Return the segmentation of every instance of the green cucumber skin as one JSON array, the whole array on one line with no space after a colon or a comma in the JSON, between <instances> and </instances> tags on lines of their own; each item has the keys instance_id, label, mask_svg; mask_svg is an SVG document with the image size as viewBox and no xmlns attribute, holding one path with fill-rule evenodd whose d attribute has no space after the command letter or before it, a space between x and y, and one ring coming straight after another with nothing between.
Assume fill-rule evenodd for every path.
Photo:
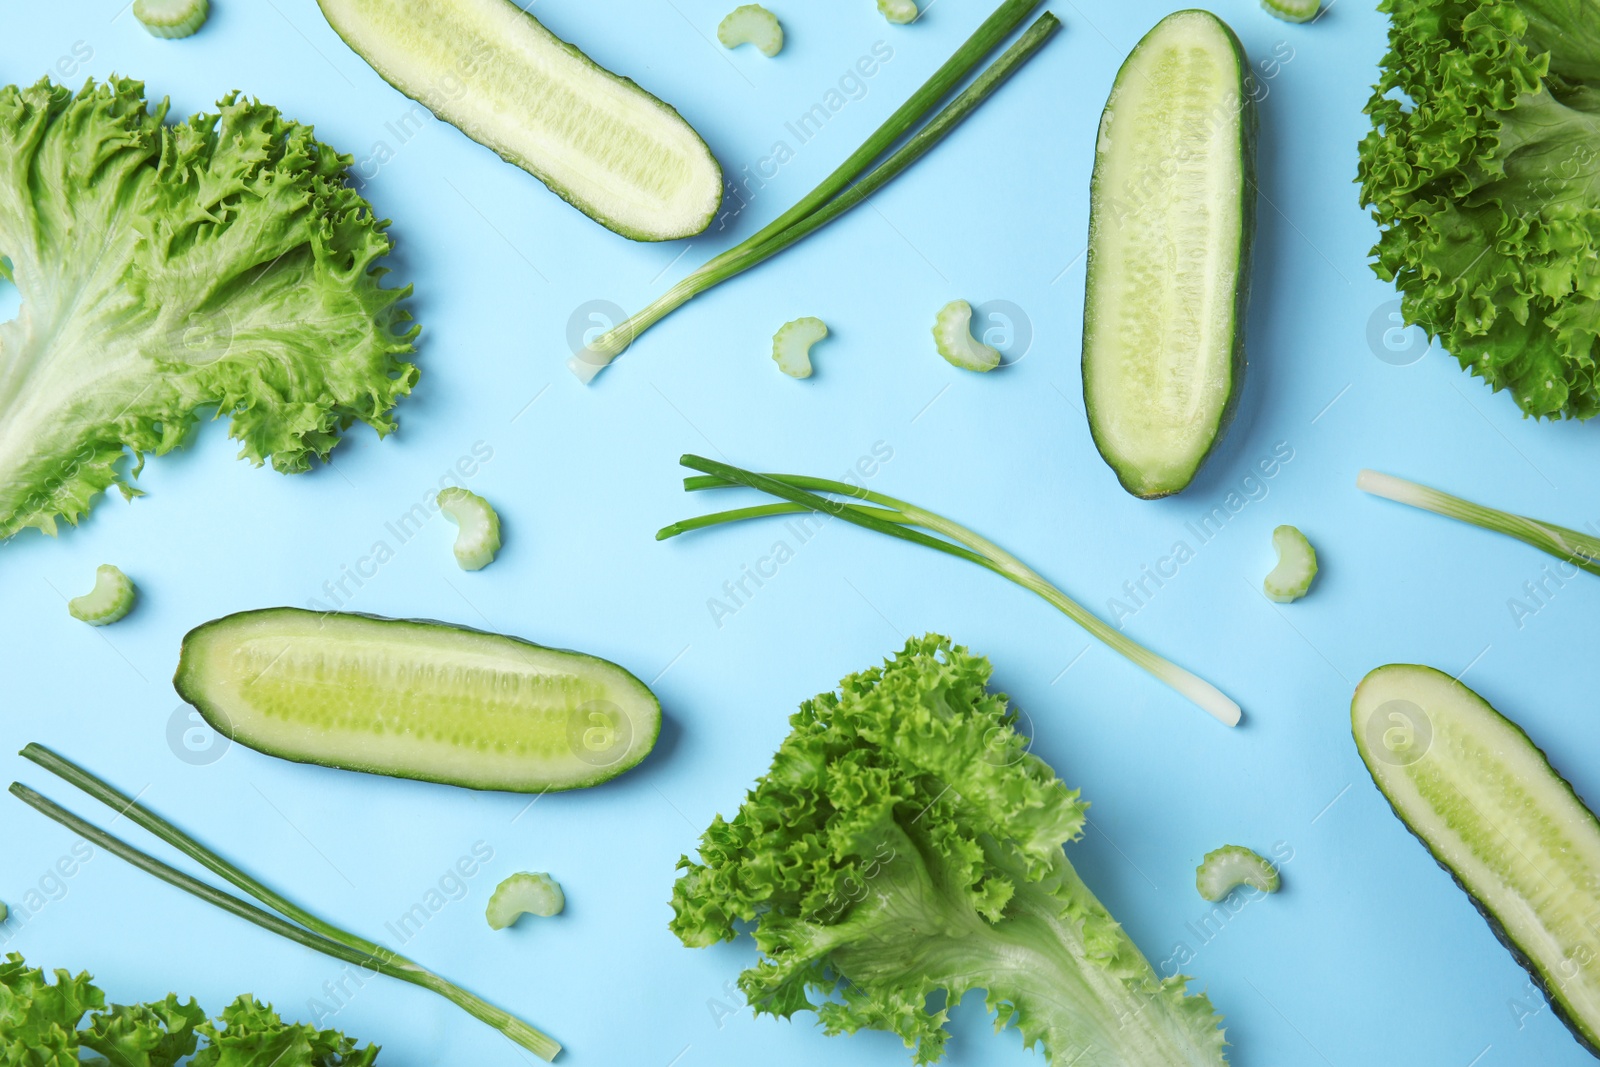
<instances>
[{"instance_id":1,"label":"green cucumber skin","mask_svg":"<svg viewBox=\"0 0 1600 1067\"><path fill-rule=\"evenodd\" d=\"M1506 949L1539 990L1555 1015L1584 1049L1596 1057L1600 1057L1600 1033L1586 1032L1583 1022L1570 1013L1552 988L1552 982L1533 959L1515 942L1488 905L1476 896L1446 860L1442 858L1422 831L1412 825L1384 788L1361 736L1361 726L1354 721L1360 685L1352 704L1352 725L1358 753L1382 796L1399 822L1425 849L1438 866L1446 872L1484 920L1497 941ZM1589 812L1596 834L1600 834L1600 821L1567 780L1554 769L1545 753L1518 724L1503 715L1476 692L1467 689L1481 705L1514 731L1545 762L1554 783L1558 783L1579 806ZM1424 671L1455 682L1448 674L1426 665L1408 664L1390 664L1372 670L1363 680L1362 685L1382 672L1393 670Z\"/></svg>"},{"instance_id":2,"label":"green cucumber skin","mask_svg":"<svg viewBox=\"0 0 1600 1067\"><path fill-rule=\"evenodd\" d=\"M182 700L193 706L218 733L256 751L292 762L487 791L520 792L557 792L590 787L609 781L638 765L651 753L659 737L661 718L659 700L640 679L616 663L590 654L545 646L516 637L430 619L399 619L358 612L315 612L297 608L281 607L241 611L206 622L188 632L182 640L179 662L172 684ZM209 631L281 614L290 617L321 616L360 620L399 627L426 627L448 632L480 636L596 664L615 671L649 698L649 729L644 743L638 744L636 753L611 765L599 767L587 778L555 784L531 780L519 787L399 769L363 767L356 760L317 759L281 752L238 736L227 713L205 696L203 670L191 653Z\"/></svg>"},{"instance_id":3,"label":"green cucumber skin","mask_svg":"<svg viewBox=\"0 0 1600 1067\"><path fill-rule=\"evenodd\" d=\"M1255 100L1246 84L1250 63L1241 41L1229 25L1213 14L1197 9L1187 9L1173 14L1203 14L1215 20L1231 44L1239 73L1238 92L1241 153L1240 245L1237 288L1233 319L1233 338L1228 395L1207 448L1197 458L1187 480L1176 487L1152 488L1142 483L1135 472L1123 470L1111 456L1092 415L1088 421L1095 446L1126 492L1147 501L1173 495L1185 488L1221 442L1236 415L1245 380L1247 365L1245 330L1247 324L1257 191L1256 167L1259 115ZM1093 411L1090 393L1089 342L1095 327L1089 303L1085 303L1083 337L1083 388L1086 411ZM1097 270L1092 240L1086 253L1086 292L1093 292ZM1100 197L1101 155L1098 151L1091 179L1091 213ZM1138 50L1137 44L1125 60L1113 84L1119 83Z\"/></svg>"},{"instance_id":4,"label":"green cucumber skin","mask_svg":"<svg viewBox=\"0 0 1600 1067\"><path fill-rule=\"evenodd\" d=\"M674 107L638 85L633 79L613 72L595 62L576 46L551 33L526 9L524 15L539 26L557 46L601 76L619 82L646 98L668 117L680 123L693 134L718 177L716 199L702 218L691 228L661 233L652 233L628 226L588 203L581 194L542 172L530 161L486 142L478 141L506 162L531 174L562 200L608 229L630 240L649 243L681 239L701 234L716 217L725 194L721 168L709 146L694 128ZM403 81L402 76L367 58L340 22L336 9L344 0L318 0L318 4L330 26L345 44L372 67L384 81L407 97L416 101L442 121L460 129L452 119L428 102L417 97Z\"/></svg>"}]
</instances>

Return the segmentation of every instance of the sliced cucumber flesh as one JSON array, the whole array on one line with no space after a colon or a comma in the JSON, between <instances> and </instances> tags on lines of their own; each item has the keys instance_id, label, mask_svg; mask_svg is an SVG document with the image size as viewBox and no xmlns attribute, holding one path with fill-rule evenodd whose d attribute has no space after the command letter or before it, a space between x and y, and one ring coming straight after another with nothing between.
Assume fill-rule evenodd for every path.
<instances>
[{"instance_id":1,"label":"sliced cucumber flesh","mask_svg":"<svg viewBox=\"0 0 1600 1067\"><path fill-rule=\"evenodd\" d=\"M522 914L531 914L542 917L554 916L564 910L564 893L559 884L546 873L519 872L506 878L496 887L486 907L486 918L491 928L497 930L512 926Z\"/></svg>"},{"instance_id":2,"label":"sliced cucumber flesh","mask_svg":"<svg viewBox=\"0 0 1600 1067\"><path fill-rule=\"evenodd\" d=\"M1268 598L1279 603L1289 603L1306 595L1318 571L1317 557L1314 549L1302 532L1292 525L1280 525L1273 530L1272 541L1278 556L1276 565L1263 581L1263 590Z\"/></svg>"},{"instance_id":3,"label":"sliced cucumber flesh","mask_svg":"<svg viewBox=\"0 0 1600 1067\"><path fill-rule=\"evenodd\" d=\"M1227 845L1206 854L1196 873L1196 884L1199 894L1208 901L1221 901L1238 885L1247 885L1261 892L1270 893L1277 892L1281 885L1279 873L1273 865L1251 849L1237 845Z\"/></svg>"},{"instance_id":4,"label":"sliced cucumber flesh","mask_svg":"<svg viewBox=\"0 0 1600 1067\"><path fill-rule=\"evenodd\" d=\"M153 36L170 39L177 39L191 36L199 30L208 18L208 0L134 0L133 13L136 19Z\"/></svg>"},{"instance_id":5,"label":"sliced cucumber flesh","mask_svg":"<svg viewBox=\"0 0 1600 1067\"><path fill-rule=\"evenodd\" d=\"M1464 684L1425 665L1394 664L1374 669L1357 687L1352 704L1352 726L1357 747L1373 779L1397 815L1468 894L1495 933L1544 990L1556 1012L1591 1052L1600 1042L1600 824L1525 733Z\"/></svg>"},{"instance_id":6,"label":"sliced cucumber flesh","mask_svg":"<svg viewBox=\"0 0 1600 1067\"><path fill-rule=\"evenodd\" d=\"M938 353L949 363L959 368L979 372L987 372L999 366L1002 357L997 349L974 338L970 328L972 308L966 300L955 300L942 307L937 314L933 332Z\"/></svg>"},{"instance_id":7,"label":"sliced cucumber flesh","mask_svg":"<svg viewBox=\"0 0 1600 1067\"><path fill-rule=\"evenodd\" d=\"M828 328L822 320L814 317L803 317L785 324L774 336L772 358L783 373L795 378L809 378L813 372L810 356L810 348L828 336Z\"/></svg>"},{"instance_id":8,"label":"sliced cucumber flesh","mask_svg":"<svg viewBox=\"0 0 1600 1067\"><path fill-rule=\"evenodd\" d=\"M440 491L436 499L437 504L448 519L459 528L452 552L461 569L472 571L481 569L493 561L501 545L499 516L484 498L463 488L452 486Z\"/></svg>"},{"instance_id":9,"label":"sliced cucumber flesh","mask_svg":"<svg viewBox=\"0 0 1600 1067\"><path fill-rule=\"evenodd\" d=\"M234 614L200 626L185 636L174 686L219 732L261 752L300 762L479 788L529 792L581 787L607 780L636 765L653 748L660 726L660 706L648 688L625 669L596 657L435 622L277 608Z\"/></svg>"},{"instance_id":10,"label":"sliced cucumber flesh","mask_svg":"<svg viewBox=\"0 0 1600 1067\"><path fill-rule=\"evenodd\" d=\"M388 82L473 138L539 178L553 191L608 228L635 240L667 240L701 233L715 215L723 190L721 170L702 139L672 108L631 82L599 67L578 50L557 38L512 0L318 0L333 29Z\"/></svg>"},{"instance_id":11,"label":"sliced cucumber flesh","mask_svg":"<svg viewBox=\"0 0 1600 1067\"><path fill-rule=\"evenodd\" d=\"M1139 42L1120 69L1102 116L1092 179L1083 358L1084 397L1095 444L1128 492L1147 498L1169 495L1187 486L1231 419L1244 371L1243 339L1253 207L1254 112L1243 82L1249 66L1238 39L1223 22L1207 12L1190 10L1167 16Z\"/></svg>"},{"instance_id":12,"label":"sliced cucumber flesh","mask_svg":"<svg viewBox=\"0 0 1600 1067\"><path fill-rule=\"evenodd\" d=\"M783 49L784 35L780 22L770 11L758 4L746 4L735 9L722 19L716 34L724 47L732 49L746 43L753 44L767 57L774 57Z\"/></svg>"},{"instance_id":13,"label":"sliced cucumber flesh","mask_svg":"<svg viewBox=\"0 0 1600 1067\"><path fill-rule=\"evenodd\" d=\"M71 599L68 604L69 613L75 618L94 626L109 625L125 617L133 607L136 597L136 589L130 579L115 565L106 564L97 567L95 584L90 593Z\"/></svg>"}]
</instances>

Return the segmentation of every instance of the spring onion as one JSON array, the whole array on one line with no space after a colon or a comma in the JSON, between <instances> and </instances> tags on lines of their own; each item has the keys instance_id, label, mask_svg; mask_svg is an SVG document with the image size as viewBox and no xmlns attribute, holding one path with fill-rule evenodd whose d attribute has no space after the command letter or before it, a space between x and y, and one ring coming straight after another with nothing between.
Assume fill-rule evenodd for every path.
<instances>
[{"instance_id":1,"label":"spring onion","mask_svg":"<svg viewBox=\"0 0 1600 1067\"><path fill-rule=\"evenodd\" d=\"M558 1042L523 1021L389 949L322 920L259 881L91 773L45 747L30 743L19 754L95 798L272 909L267 911L162 862L65 809L26 786L13 781L10 793L85 839L154 876L221 909L304 946L375 973L380 973L434 991L544 1060L552 1060L561 1047Z\"/></svg>"},{"instance_id":2,"label":"spring onion","mask_svg":"<svg viewBox=\"0 0 1600 1067\"><path fill-rule=\"evenodd\" d=\"M1239 705L1205 681L1134 642L1077 603L1015 557L969 529L909 503L850 484L807 476L759 474L695 455L683 455L679 464L707 476L685 478L685 489L690 491L741 486L756 489L787 502L705 515L671 524L656 533L659 541L690 531L749 518L813 511L836 517L859 526L928 547L982 566L1035 593L1107 645L1228 726L1236 726L1242 717ZM867 506L825 497L819 492L864 500Z\"/></svg>"},{"instance_id":3,"label":"spring onion","mask_svg":"<svg viewBox=\"0 0 1600 1067\"><path fill-rule=\"evenodd\" d=\"M796 204L747 240L707 261L638 312L601 335L568 361L570 371L587 383L656 322L700 294L760 264L860 204L940 142L1027 61L1061 27L1057 17L1044 12L1015 43L926 124L872 170L868 166L900 139L1005 39L1041 0L1006 0L952 56L844 162Z\"/></svg>"},{"instance_id":4,"label":"spring onion","mask_svg":"<svg viewBox=\"0 0 1600 1067\"><path fill-rule=\"evenodd\" d=\"M1365 492L1442 515L1515 538L1590 573L1600 575L1600 538L1564 527L1477 504L1423 485L1379 472L1363 469L1358 475L1357 486Z\"/></svg>"}]
</instances>

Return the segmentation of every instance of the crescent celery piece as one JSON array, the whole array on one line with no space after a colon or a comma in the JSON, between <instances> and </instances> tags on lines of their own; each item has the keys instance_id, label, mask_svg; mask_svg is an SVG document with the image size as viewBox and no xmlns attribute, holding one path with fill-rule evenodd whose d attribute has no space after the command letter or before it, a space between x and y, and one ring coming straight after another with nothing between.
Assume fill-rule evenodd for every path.
<instances>
[{"instance_id":1,"label":"crescent celery piece","mask_svg":"<svg viewBox=\"0 0 1600 1067\"><path fill-rule=\"evenodd\" d=\"M562 1049L560 1044L536 1028L387 947L361 937L321 919L184 833L180 829L75 763L38 744L28 744L19 754L116 811L118 820L126 818L260 902L264 909L158 860L16 781L11 784L9 793L82 838L163 881L237 917L301 945L357 967L369 975L381 974L427 989L447 999L516 1044L549 1062ZM281 1059L285 1049L272 1050Z\"/></svg>"},{"instance_id":2,"label":"crescent celery piece","mask_svg":"<svg viewBox=\"0 0 1600 1067\"><path fill-rule=\"evenodd\" d=\"M660 705L646 685L618 665L596 657L436 622L278 608L237 613L202 625L185 635L174 687L217 731L250 748L287 760L481 789L539 793L604 783L640 763L653 747L660 729Z\"/></svg>"},{"instance_id":3,"label":"crescent celery piece","mask_svg":"<svg viewBox=\"0 0 1600 1067\"><path fill-rule=\"evenodd\" d=\"M513 925L522 914L531 914L542 917L554 916L564 909L564 894L559 884L547 874L520 872L507 877L496 887L486 907L486 919L492 929L499 930Z\"/></svg>"},{"instance_id":4,"label":"crescent celery piece","mask_svg":"<svg viewBox=\"0 0 1600 1067\"><path fill-rule=\"evenodd\" d=\"M1254 170L1256 114L1246 83L1250 65L1233 30L1208 11L1186 10L1164 17L1129 53L1116 78L1100 122L1091 187L1082 369L1085 406L1095 446L1127 492L1149 500L1185 489L1223 435L1235 411L1246 368L1245 331L1255 195Z\"/></svg>"},{"instance_id":5,"label":"crescent celery piece","mask_svg":"<svg viewBox=\"0 0 1600 1067\"><path fill-rule=\"evenodd\" d=\"M809 354L812 346L828 336L828 328L822 320L814 317L804 317L785 324L774 336L772 358L783 373L795 378L809 378L813 372Z\"/></svg>"},{"instance_id":6,"label":"crescent celery piece","mask_svg":"<svg viewBox=\"0 0 1600 1067\"><path fill-rule=\"evenodd\" d=\"M599 336L568 360L567 367L581 380L588 383L651 326L698 295L762 263L857 206L933 148L1031 58L1060 27L1060 21L1046 11L1007 50L915 133L907 134L1035 9L1041 0L1005 0L964 44L842 164L790 209L738 245L714 257L670 287L662 296ZM873 167L873 161L888 152L887 158Z\"/></svg>"},{"instance_id":7,"label":"crescent celery piece","mask_svg":"<svg viewBox=\"0 0 1600 1067\"><path fill-rule=\"evenodd\" d=\"M1306 595L1318 571L1315 549L1298 529L1290 525L1280 525L1273 530L1272 541L1279 560L1264 580L1263 589L1266 596L1276 603L1289 603Z\"/></svg>"},{"instance_id":8,"label":"crescent celery piece","mask_svg":"<svg viewBox=\"0 0 1600 1067\"><path fill-rule=\"evenodd\" d=\"M549 189L607 228L636 241L663 241L694 235L707 228L721 203L723 172L702 138L674 109L629 80L603 69L576 48L553 35L519 4L506 0L318 0L324 14L338 35L390 84L466 134L541 180Z\"/></svg>"},{"instance_id":9,"label":"crescent celery piece","mask_svg":"<svg viewBox=\"0 0 1600 1067\"><path fill-rule=\"evenodd\" d=\"M68 609L72 617L94 626L110 625L125 617L133 606L136 598L135 586L120 569L113 565L105 564L97 568L95 586L90 593L70 599Z\"/></svg>"},{"instance_id":10,"label":"crescent celery piece","mask_svg":"<svg viewBox=\"0 0 1600 1067\"><path fill-rule=\"evenodd\" d=\"M350 162L271 107L230 95L211 113L167 125L165 101L149 110L141 83L119 79L72 91L43 80L29 88L0 87L0 274L14 281L22 302L17 317L0 325L0 540L31 526L53 535L62 521L76 525L99 493L117 485L128 496L146 453L165 454L183 443L200 410L213 406L240 444L240 457L295 473L328 456L344 429L360 420L384 435L397 428L389 410L417 382L417 367L400 359L413 351L416 332L400 302L411 290L382 288L380 261L393 247L384 222L344 179ZM120 465L131 450L132 472Z\"/></svg>"},{"instance_id":11,"label":"crescent celery piece","mask_svg":"<svg viewBox=\"0 0 1600 1067\"><path fill-rule=\"evenodd\" d=\"M937 314L933 332L939 355L952 365L962 369L980 372L987 372L999 366L1001 357L997 349L973 338L970 328L972 309L966 300L955 300L942 307Z\"/></svg>"},{"instance_id":12,"label":"crescent celery piece","mask_svg":"<svg viewBox=\"0 0 1600 1067\"><path fill-rule=\"evenodd\" d=\"M1600 886L1600 823L1525 732L1452 676L1425 666L1393 663L1371 671L1356 688L1350 713L1356 746L1375 782L1399 818L1466 893L1496 935L1544 992L1553 1009L1585 1048L1600 1056L1600 920L1596 913L1596 886Z\"/></svg>"},{"instance_id":13,"label":"crescent celery piece","mask_svg":"<svg viewBox=\"0 0 1600 1067\"><path fill-rule=\"evenodd\" d=\"M501 545L499 516L484 498L463 488L452 486L440 491L436 501L441 510L459 529L452 549L458 565L464 570L475 571L483 568L493 561Z\"/></svg>"},{"instance_id":14,"label":"crescent celery piece","mask_svg":"<svg viewBox=\"0 0 1600 1067\"><path fill-rule=\"evenodd\" d=\"M906 24L915 20L919 13L915 0L877 0L878 11L891 23L898 24Z\"/></svg>"},{"instance_id":15,"label":"crescent celery piece","mask_svg":"<svg viewBox=\"0 0 1600 1067\"><path fill-rule=\"evenodd\" d=\"M199 30L208 17L208 0L135 0L132 7L134 16L149 33L156 37L174 39L191 36Z\"/></svg>"},{"instance_id":16,"label":"crescent celery piece","mask_svg":"<svg viewBox=\"0 0 1600 1067\"><path fill-rule=\"evenodd\" d=\"M1592 574L1600 575L1600 538L1572 529L1481 505L1417 483L1364 468L1358 473L1357 486L1365 492L1449 517L1476 526L1512 537Z\"/></svg>"},{"instance_id":17,"label":"crescent celery piece","mask_svg":"<svg viewBox=\"0 0 1600 1067\"><path fill-rule=\"evenodd\" d=\"M1237 703L1206 682L1123 635L1077 603L1015 557L969 529L913 504L846 483L789 474L758 474L699 456L683 455L679 464L708 476L685 478L686 491L744 486L762 491L785 502L715 513L677 522L658 531L656 538L660 541L694 530L740 520L813 511L973 562L1038 595L1112 649L1166 684L1225 725L1236 726L1243 715ZM867 501L870 506L824 497L820 492Z\"/></svg>"},{"instance_id":18,"label":"crescent celery piece","mask_svg":"<svg viewBox=\"0 0 1600 1067\"><path fill-rule=\"evenodd\" d=\"M947 1038L945 1008L980 987L1000 1027L1015 1023L1027 1048L1042 1043L1046 1062L1054 1067L1223 1067L1225 1042L1219 1018L1205 994L1185 995L1188 976L1159 977L1130 937L1078 876L1062 848L1083 835L1087 805L1031 749L1004 694L990 692L991 664L942 636L912 638L884 665L849 675L836 690L803 701L765 776L757 780L729 820L718 815L701 837L698 861L683 856L673 891L671 929L687 947L705 947L750 933L762 958L739 976L739 987L755 1012L781 1017L814 1010L828 1035L883 1029L901 1037L918 1065L940 1060Z\"/></svg>"},{"instance_id":19,"label":"crescent celery piece","mask_svg":"<svg viewBox=\"0 0 1600 1067\"><path fill-rule=\"evenodd\" d=\"M735 9L722 19L717 30L718 39L724 47L732 49L746 43L753 44L767 57L774 57L783 49L784 35L780 22L772 12L758 4L745 4Z\"/></svg>"},{"instance_id":20,"label":"crescent celery piece","mask_svg":"<svg viewBox=\"0 0 1600 1067\"><path fill-rule=\"evenodd\" d=\"M1276 868L1253 850L1237 845L1225 845L1206 854L1196 872L1196 886L1200 896L1209 901L1221 901L1238 885L1247 885L1263 893L1275 893L1280 887L1280 875Z\"/></svg>"},{"instance_id":21,"label":"crescent celery piece","mask_svg":"<svg viewBox=\"0 0 1600 1067\"><path fill-rule=\"evenodd\" d=\"M1315 19L1320 8L1320 0L1262 0L1262 8L1275 17L1293 23L1306 23Z\"/></svg>"}]
</instances>

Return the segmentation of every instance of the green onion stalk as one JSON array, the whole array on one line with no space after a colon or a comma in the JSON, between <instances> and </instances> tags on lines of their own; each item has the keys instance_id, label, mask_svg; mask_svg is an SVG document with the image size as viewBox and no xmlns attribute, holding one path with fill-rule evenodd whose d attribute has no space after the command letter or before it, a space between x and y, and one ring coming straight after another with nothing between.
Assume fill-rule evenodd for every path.
<instances>
[{"instance_id":1,"label":"green onion stalk","mask_svg":"<svg viewBox=\"0 0 1600 1067\"><path fill-rule=\"evenodd\" d=\"M267 911L161 861L69 811L25 785L13 781L9 791L30 806L85 839L150 874L218 908L301 945L361 968L366 974L382 974L433 991L546 1061L553 1060L562 1045L535 1027L388 948L324 921L264 884L80 766L41 745L30 743L19 754L103 803L272 909Z\"/></svg>"},{"instance_id":2,"label":"green onion stalk","mask_svg":"<svg viewBox=\"0 0 1600 1067\"><path fill-rule=\"evenodd\" d=\"M1476 526L1512 537L1592 574L1600 575L1600 538L1576 530L1478 504L1429 487L1384 473L1363 469L1358 473L1357 486L1365 492L1414 507L1430 511Z\"/></svg>"},{"instance_id":3,"label":"green onion stalk","mask_svg":"<svg viewBox=\"0 0 1600 1067\"><path fill-rule=\"evenodd\" d=\"M747 519L805 512L829 514L864 528L927 547L986 568L1041 597L1095 637L1228 726L1236 726L1242 717L1240 706L1214 686L1132 640L1090 612L1008 552L964 526L902 500L842 482L787 474L759 474L695 455L683 455L680 465L705 474L684 479L685 490L693 491L740 486L756 489L786 501L704 515L674 523L657 532L660 541L691 531ZM818 495L827 493L868 502L860 504Z\"/></svg>"},{"instance_id":4,"label":"green onion stalk","mask_svg":"<svg viewBox=\"0 0 1600 1067\"><path fill-rule=\"evenodd\" d=\"M1044 12L1017 41L925 125L874 168L867 168L946 96L1035 9L1042 0L1006 0L951 57L845 161L796 204L751 237L707 261L634 315L606 331L568 361L569 370L587 383L655 323L700 294L756 266L859 205L940 142L1020 68L1061 28L1057 17Z\"/></svg>"}]
</instances>

